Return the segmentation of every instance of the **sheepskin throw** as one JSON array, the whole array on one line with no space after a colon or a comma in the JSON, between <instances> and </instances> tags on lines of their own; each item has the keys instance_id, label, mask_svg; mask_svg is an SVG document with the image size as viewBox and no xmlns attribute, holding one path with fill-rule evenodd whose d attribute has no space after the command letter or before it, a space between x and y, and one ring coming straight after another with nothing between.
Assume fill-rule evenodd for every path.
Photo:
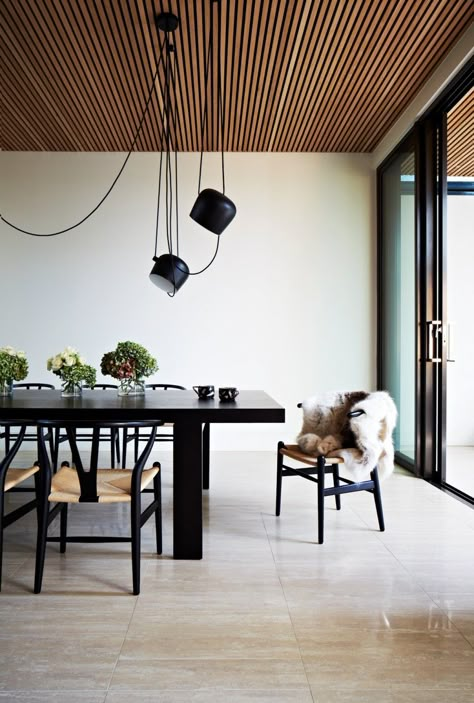
<instances>
[{"instance_id":1,"label":"sheepskin throw","mask_svg":"<svg viewBox=\"0 0 474 703\"><path fill-rule=\"evenodd\" d=\"M337 456L343 458L347 469L356 481L365 480L377 465L380 479L390 475L394 467L394 452L392 434L396 424L397 416L396 406L388 393L384 391L370 392L355 391L351 392L328 392L315 395L305 400L301 405L303 412L303 427L297 439L298 445L303 452L313 455Z\"/></svg>"}]
</instances>

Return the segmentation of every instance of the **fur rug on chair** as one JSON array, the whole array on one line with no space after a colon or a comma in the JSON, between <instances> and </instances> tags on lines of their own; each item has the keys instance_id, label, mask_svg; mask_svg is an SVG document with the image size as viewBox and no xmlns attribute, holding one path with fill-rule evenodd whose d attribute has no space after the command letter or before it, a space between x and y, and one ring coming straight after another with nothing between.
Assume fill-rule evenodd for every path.
<instances>
[{"instance_id":1,"label":"fur rug on chair","mask_svg":"<svg viewBox=\"0 0 474 703\"><path fill-rule=\"evenodd\" d=\"M394 451L392 437L397 418L397 409L390 395L384 391L370 392L355 391L351 392L328 392L315 395L307 399L300 404L303 410L303 427L297 438L297 443L302 451L311 455L337 456L343 458L347 469L356 481L364 480L377 465L380 479L386 478L392 473L394 466Z\"/></svg>"}]
</instances>

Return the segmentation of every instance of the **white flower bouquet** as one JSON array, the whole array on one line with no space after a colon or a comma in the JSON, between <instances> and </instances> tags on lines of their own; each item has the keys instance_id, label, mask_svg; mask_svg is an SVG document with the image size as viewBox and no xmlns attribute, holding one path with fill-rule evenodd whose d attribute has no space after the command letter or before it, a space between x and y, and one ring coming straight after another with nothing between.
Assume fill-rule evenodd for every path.
<instances>
[{"instance_id":1,"label":"white flower bouquet","mask_svg":"<svg viewBox=\"0 0 474 703\"><path fill-rule=\"evenodd\" d=\"M94 385L96 381L96 369L86 363L84 358L73 348L68 346L60 353L52 357L47 360L47 369L51 371L56 375L60 377L63 382L63 389L62 393L64 396L80 394L83 381L90 386Z\"/></svg>"}]
</instances>

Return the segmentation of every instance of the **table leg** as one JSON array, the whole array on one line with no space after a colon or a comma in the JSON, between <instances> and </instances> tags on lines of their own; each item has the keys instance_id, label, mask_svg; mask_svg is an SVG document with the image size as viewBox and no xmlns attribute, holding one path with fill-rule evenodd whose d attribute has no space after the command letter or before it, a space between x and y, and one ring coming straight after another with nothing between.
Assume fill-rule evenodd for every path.
<instances>
[{"instance_id":1,"label":"table leg","mask_svg":"<svg viewBox=\"0 0 474 703\"><path fill-rule=\"evenodd\" d=\"M208 491L209 487L209 481L210 477L209 475L210 453L210 423L205 423L203 427L203 444L202 448L203 466L203 489Z\"/></svg>"},{"instance_id":2,"label":"table leg","mask_svg":"<svg viewBox=\"0 0 474 703\"><path fill-rule=\"evenodd\" d=\"M202 559L202 426L200 422L183 421L174 423L173 460L173 546L173 555L175 559Z\"/></svg>"}]
</instances>

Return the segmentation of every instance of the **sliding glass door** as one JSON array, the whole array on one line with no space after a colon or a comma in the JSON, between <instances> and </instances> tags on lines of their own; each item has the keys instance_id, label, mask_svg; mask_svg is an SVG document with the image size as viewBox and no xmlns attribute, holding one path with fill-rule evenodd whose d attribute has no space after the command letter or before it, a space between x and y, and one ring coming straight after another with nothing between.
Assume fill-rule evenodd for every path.
<instances>
[{"instance_id":1,"label":"sliding glass door","mask_svg":"<svg viewBox=\"0 0 474 703\"><path fill-rule=\"evenodd\" d=\"M379 300L378 316L379 328L379 357L378 381L379 387L389 391L396 403L399 413L399 419L394 437L397 460L405 466L413 469L415 465L415 400L416 378L415 368L416 350L415 225L415 150L413 137L409 137L399 148L379 173L379 273L378 278Z\"/></svg>"},{"instance_id":2,"label":"sliding glass door","mask_svg":"<svg viewBox=\"0 0 474 703\"><path fill-rule=\"evenodd\" d=\"M474 367L471 353L474 346L474 321L472 311L474 296L474 276L472 266L474 259L474 64L470 62L428 113L417 122L413 131L378 169L378 387L391 392L399 410L399 421L395 437L396 459L401 465L414 470L417 474L474 502L474 416L470 405L474 394Z\"/></svg>"},{"instance_id":3,"label":"sliding glass door","mask_svg":"<svg viewBox=\"0 0 474 703\"><path fill-rule=\"evenodd\" d=\"M447 157L446 161L447 181L445 205L445 216L443 220L443 240L445 244L444 287L445 295L444 316L446 351L443 367L446 387L444 429L446 441L441 470L441 482L458 494L474 500L474 413L472 407L472 400L474 396L474 368L472 351L474 347L474 318L473 314L474 288L473 261L474 256L474 89L472 88L446 112L446 137Z\"/></svg>"}]
</instances>

